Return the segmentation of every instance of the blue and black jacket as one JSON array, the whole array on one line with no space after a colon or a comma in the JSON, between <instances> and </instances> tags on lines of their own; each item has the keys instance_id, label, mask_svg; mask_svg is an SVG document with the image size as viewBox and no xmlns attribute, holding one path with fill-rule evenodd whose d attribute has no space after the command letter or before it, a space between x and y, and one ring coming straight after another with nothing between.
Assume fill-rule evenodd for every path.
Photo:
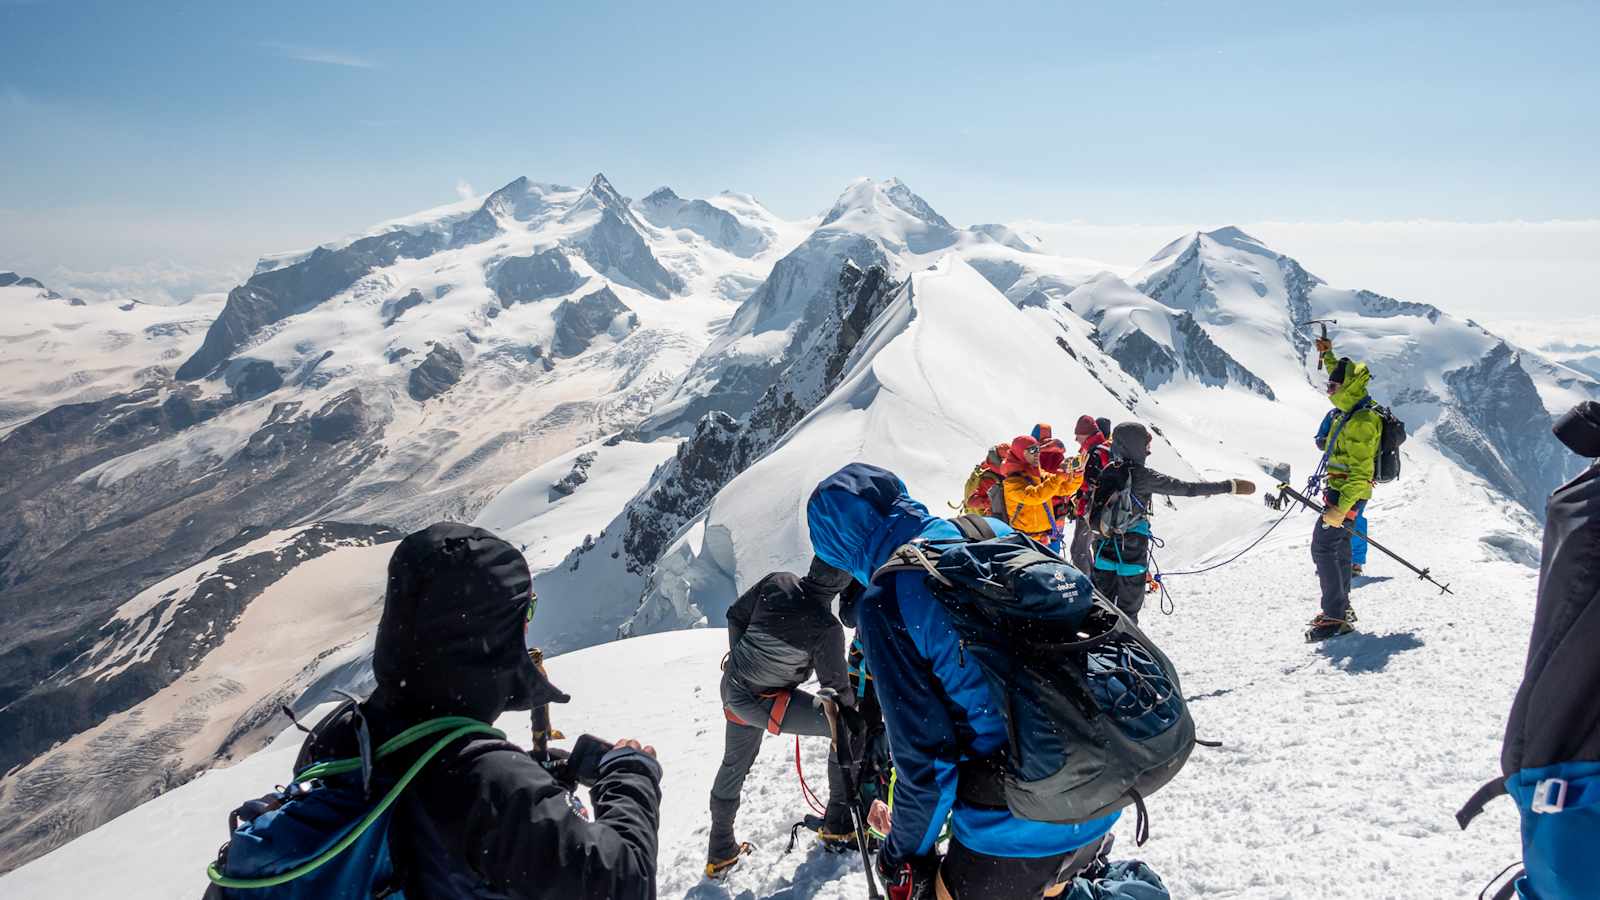
<instances>
[{"instance_id":1,"label":"blue and black jacket","mask_svg":"<svg viewBox=\"0 0 1600 900\"><path fill-rule=\"evenodd\" d=\"M956 798L960 763L999 756L1007 745L1006 724L977 665L962 665L953 625L941 602L929 592L921 575L901 571L872 585L871 576L899 546L915 538L942 539L961 538L957 528L910 497L901 479L885 469L853 463L824 480L813 493L806 512L815 555L869 585L857 608L858 630L882 708L896 772L892 828L882 852L891 866L932 852L948 815L955 838L972 851L994 856L1035 858L1063 854L1100 839L1115 824L1117 814L1074 825L1030 821L1014 817L1007 810L969 806ZM1007 525L989 520L997 535L1011 532Z\"/></svg>"}]
</instances>

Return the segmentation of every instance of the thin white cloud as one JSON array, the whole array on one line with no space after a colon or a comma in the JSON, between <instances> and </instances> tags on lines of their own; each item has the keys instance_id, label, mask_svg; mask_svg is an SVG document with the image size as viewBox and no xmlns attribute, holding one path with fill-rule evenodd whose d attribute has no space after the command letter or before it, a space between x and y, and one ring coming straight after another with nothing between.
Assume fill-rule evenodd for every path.
<instances>
[{"instance_id":1,"label":"thin white cloud","mask_svg":"<svg viewBox=\"0 0 1600 900\"><path fill-rule=\"evenodd\" d=\"M455 187L455 191L460 199L465 200L469 200L476 196L476 192L470 183L463 179L458 179Z\"/></svg>"},{"instance_id":2,"label":"thin white cloud","mask_svg":"<svg viewBox=\"0 0 1600 900\"><path fill-rule=\"evenodd\" d=\"M263 41L260 46L274 51L290 59L306 62L364 69L374 69L380 67L379 63L365 57L346 52L273 41Z\"/></svg>"}]
</instances>

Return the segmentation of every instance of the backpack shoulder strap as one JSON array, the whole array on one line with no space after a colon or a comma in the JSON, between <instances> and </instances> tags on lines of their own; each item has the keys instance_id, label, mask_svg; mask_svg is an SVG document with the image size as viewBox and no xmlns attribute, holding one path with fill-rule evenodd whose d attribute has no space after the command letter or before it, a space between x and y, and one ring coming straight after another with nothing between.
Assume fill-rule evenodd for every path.
<instances>
[{"instance_id":1,"label":"backpack shoulder strap","mask_svg":"<svg viewBox=\"0 0 1600 900\"><path fill-rule=\"evenodd\" d=\"M251 879L232 878L223 874L215 862L207 867L207 875L212 883L223 888L252 889L276 886L301 877L325 864L350 846L388 810L426 765L448 745L459 738L474 734L482 734L501 740L505 739L504 733L483 722L464 717L441 717L412 727L384 744L379 751L380 757L429 736L445 732L419 756L389 790L364 817L341 838L318 856L284 872L263 878ZM341 760L319 764L298 775L296 780L307 780L359 769L360 760Z\"/></svg>"},{"instance_id":2,"label":"backpack shoulder strap","mask_svg":"<svg viewBox=\"0 0 1600 900\"><path fill-rule=\"evenodd\" d=\"M958 529L967 542L993 539L997 536L985 517L974 515L961 515L950 520Z\"/></svg>"}]
</instances>

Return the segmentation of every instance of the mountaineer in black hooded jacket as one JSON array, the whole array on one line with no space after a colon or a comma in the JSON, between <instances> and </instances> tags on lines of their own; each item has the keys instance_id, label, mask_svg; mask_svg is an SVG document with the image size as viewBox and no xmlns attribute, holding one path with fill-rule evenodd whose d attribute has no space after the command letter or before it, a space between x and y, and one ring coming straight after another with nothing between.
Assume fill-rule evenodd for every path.
<instances>
[{"instance_id":1,"label":"mountaineer in black hooded jacket","mask_svg":"<svg viewBox=\"0 0 1600 900\"><path fill-rule=\"evenodd\" d=\"M707 875L720 876L738 860L745 848L736 840L733 827L745 778L760 749L763 733L831 736L823 704L826 699L838 703L844 719L854 721L853 694L849 686L843 627L832 611L832 601L852 580L850 575L814 558L805 578L784 571L768 575L742 595L727 613L730 648L721 685L726 723L724 757L711 790ZM854 837L849 802L837 755L830 754L828 770L829 798L819 835L831 848L840 849ZM797 687L810 678L814 669L822 690L815 696Z\"/></svg>"},{"instance_id":2,"label":"mountaineer in black hooded jacket","mask_svg":"<svg viewBox=\"0 0 1600 900\"><path fill-rule=\"evenodd\" d=\"M1252 494L1255 484L1242 478L1211 482L1188 482L1162 473L1146 466L1154 438L1141 423L1128 422L1117 425L1111 437L1111 461L1099 478L1089 512L1090 523L1096 533L1091 577L1095 586L1136 623L1142 606L1148 577L1150 530L1149 519L1154 495L1196 497L1223 494Z\"/></svg>"},{"instance_id":3,"label":"mountaineer in black hooded jacket","mask_svg":"<svg viewBox=\"0 0 1600 900\"><path fill-rule=\"evenodd\" d=\"M407 898L573 898L654 900L661 769L650 750L630 740L611 745L585 734L568 755L557 751L544 763L510 742L467 737L451 745L426 766L397 803L389 839ZM372 660L378 688L362 704L347 703L325 718L307 739L293 771L300 772L316 760L356 756L358 722L364 721L374 747L417 722L455 714L491 723L504 712L569 699L545 678L524 649L524 632L533 596L529 571L520 552L484 529L442 522L404 538L390 560L384 610ZM589 786L595 821L586 821L575 810L570 793L579 781ZM405 768L417 754L402 751L378 765Z\"/></svg>"}]
</instances>

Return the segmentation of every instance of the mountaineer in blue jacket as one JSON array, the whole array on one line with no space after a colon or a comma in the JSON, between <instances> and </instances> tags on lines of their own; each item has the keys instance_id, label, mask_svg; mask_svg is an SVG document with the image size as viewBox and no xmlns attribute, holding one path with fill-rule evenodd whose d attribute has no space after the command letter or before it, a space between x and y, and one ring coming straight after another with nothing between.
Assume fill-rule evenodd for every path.
<instances>
[{"instance_id":1,"label":"mountaineer in blue jacket","mask_svg":"<svg viewBox=\"0 0 1600 900\"><path fill-rule=\"evenodd\" d=\"M936 879L954 900L1038 898L1093 861L1118 814L1079 824L1060 824L1019 819L1003 808L975 806L958 796L964 771L992 770L992 761L1007 750L1007 729L978 665L964 665L952 622L919 573L897 572L871 584L873 572L887 562L895 549L915 538L960 539L959 530L910 497L902 481L886 469L860 463L848 465L819 483L807 505L807 519L815 555L827 563L850 573L868 588L858 603L858 638L864 646L883 713L896 772L892 821L877 862L891 899L933 897ZM933 853L948 815L953 835L942 867ZM1001 536L1012 530L993 518L988 523Z\"/></svg>"}]
</instances>

